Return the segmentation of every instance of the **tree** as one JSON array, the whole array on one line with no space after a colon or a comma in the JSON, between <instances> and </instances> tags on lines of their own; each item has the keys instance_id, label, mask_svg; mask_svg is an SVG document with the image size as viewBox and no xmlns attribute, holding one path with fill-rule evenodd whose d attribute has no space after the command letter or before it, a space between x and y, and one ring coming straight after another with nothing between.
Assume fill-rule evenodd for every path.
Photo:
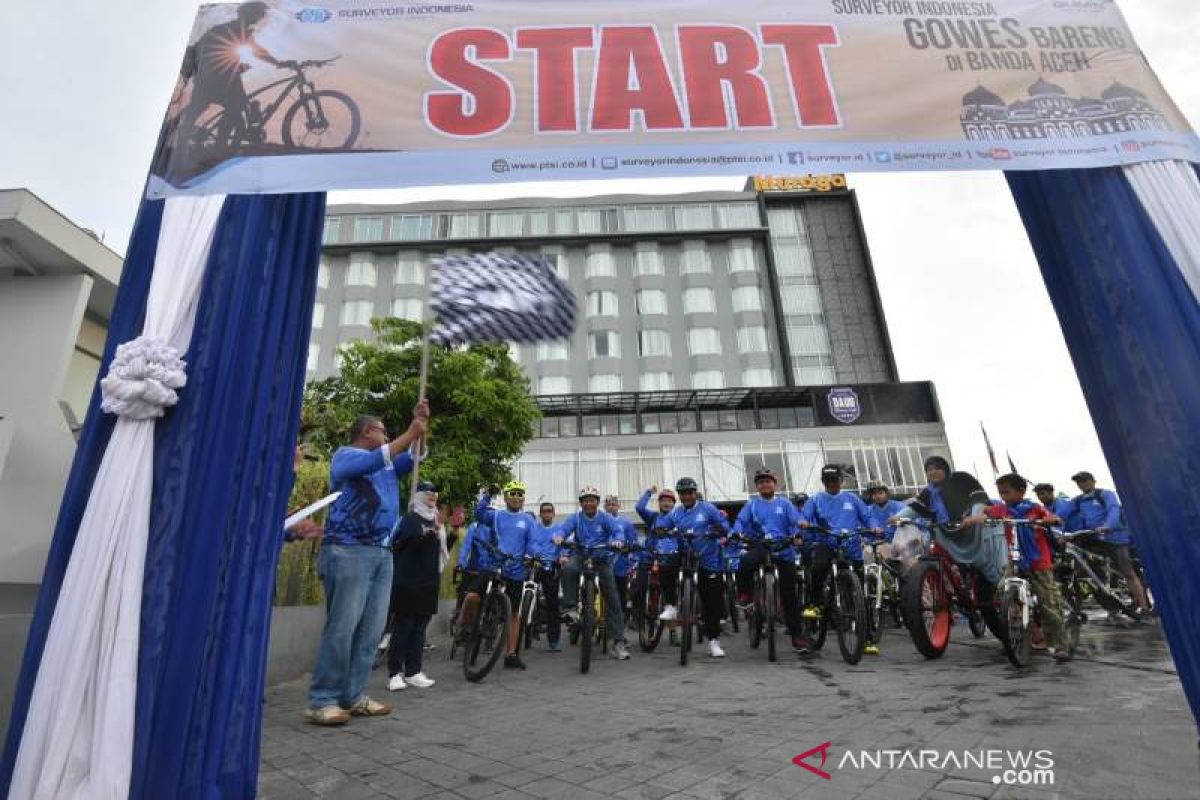
<instances>
[{"instance_id":1,"label":"tree","mask_svg":"<svg viewBox=\"0 0 1200 800\"><path fill-rule=\"evenodd\" d=\"M428 437L429 457L421 466L421 475L437 483L443 499L455 504L472 505L481 486L501 484L511 478L510 466L534 435L540 412L529 391L529 382L502 343L459 348L432 347L427 390L432 416ZM346 442L353 420L362 413L381 417L392 436L406 427L418 396L421 353L421 325L392 317L371 321L378 336L375 342L355 341L341 347L340 375L312 383L306 389L301 422L310 450L327 455Z\"/></svg>"}]
</instances>

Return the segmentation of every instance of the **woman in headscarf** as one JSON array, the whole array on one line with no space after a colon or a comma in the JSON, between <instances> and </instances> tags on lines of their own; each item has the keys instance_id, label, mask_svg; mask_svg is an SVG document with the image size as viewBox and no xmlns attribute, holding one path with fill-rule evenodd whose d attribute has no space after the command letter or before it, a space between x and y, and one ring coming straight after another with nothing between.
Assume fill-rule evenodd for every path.
<instances>
[{"instance_id":1,"label":"woman in headscarf","mask_svg":"<svg viewBox=\"0 0 1200 800\"><path fill-rule=\"evenodd\" d=\"M439 585L439 564L443 548L437 504L437 487L429 481L421 481L416 488L408 512L401 520L393 545L394 572L392 605L395 613L388 657L389 690L398 691L410 686L427 689L436 682L423 674L422 663L426 627L437 610Z\"/></svg>"}]
</instances>

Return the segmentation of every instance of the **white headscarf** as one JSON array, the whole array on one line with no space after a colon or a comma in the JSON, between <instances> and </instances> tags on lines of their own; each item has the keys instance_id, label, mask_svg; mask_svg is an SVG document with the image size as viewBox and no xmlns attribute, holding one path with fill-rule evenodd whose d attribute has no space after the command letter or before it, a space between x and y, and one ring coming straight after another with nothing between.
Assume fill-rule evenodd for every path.
<instances>
[{"instance_id":1,"label":"white headscarf","mask_svg":"<svg viewBox=\"0 0 1200 800\"><path fill-rule=\"evenodd\" d=\"M410 510L418 515L426 522L436 525L439 542L439 573L443 571L450 558L447 545L445 526L440 523L437 506L428 504L428 497L426 492L415 492L410 503Z\"/></svg>"}]
</instances>

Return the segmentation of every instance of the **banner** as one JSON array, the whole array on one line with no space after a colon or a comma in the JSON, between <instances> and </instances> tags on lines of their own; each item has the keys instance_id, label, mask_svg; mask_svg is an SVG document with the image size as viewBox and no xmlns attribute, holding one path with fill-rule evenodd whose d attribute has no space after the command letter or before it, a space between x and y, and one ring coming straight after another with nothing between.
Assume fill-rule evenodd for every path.
<instances>
[{"instance_id":1,"label":"banner","mask_svg":"<svg viewBox=\"0 0 1200 800\"><path fill-rule=\"evenodd\" d=\"M399 2L395 0L330 0L316 4L277 0L204 6L200 10L156 153L148 194L260 193L458 183L766 173L799 168L817 172L1095 167L1169 158L1200 161L1200 143L1143 58L1112 0L755 0L660 0L652 3L623 0L474 0L459 2Z\"/></svg>"}]
</instances>

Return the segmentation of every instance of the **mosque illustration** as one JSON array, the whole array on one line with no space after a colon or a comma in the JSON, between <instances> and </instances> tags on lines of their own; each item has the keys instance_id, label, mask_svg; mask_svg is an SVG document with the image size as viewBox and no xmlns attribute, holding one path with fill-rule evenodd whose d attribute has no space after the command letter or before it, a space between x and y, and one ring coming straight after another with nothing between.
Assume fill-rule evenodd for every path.
<instances>
[{"instance_id":1,"label":"mosque illustration","mask_svg":"<svg viewBox=\"0 0 1200 800\"><path fill-rule=\"evenodd\" d=\"M1073 98L1060 86L1040 78L1028 88L1028 98L1006 103L1001 97L980 85L963 97L963 107L960 118L963 130L968 140L983 141L1064 138L1080 138L1097 135L1138 131L1166 131L1170 129L1166 117L1150 103L1142 92L1115 81L1102 92L1099 99L1090 97Z\"/></svg>"}]
</instances>

